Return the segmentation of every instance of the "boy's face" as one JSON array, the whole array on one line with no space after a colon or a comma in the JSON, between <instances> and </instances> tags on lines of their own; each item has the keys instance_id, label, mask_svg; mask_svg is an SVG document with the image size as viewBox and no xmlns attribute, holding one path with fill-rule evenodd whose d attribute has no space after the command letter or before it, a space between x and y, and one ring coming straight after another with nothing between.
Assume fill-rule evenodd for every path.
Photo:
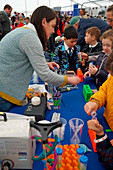
<instances>
[{"instance_id":1,"label":"boy's face","mask_svg":"<svg viewBox=\"0 0 113 170\"><path fill-rule=\"evenodd\" d=\"M86 31L85 40L86 44L92 44L90 43L94 40L94 36L92 36L88 33Z\"/></svg>"},{"instance_id":2,"label":"boy's face","mask_svg":"<svg viewBox=\"0 0 113 170\"><path fill-rule=\"evenodd\" d=\"M78 39L75 38L67 39L64 37L64 41L69 48L71 48L75 46L77 42Z\"/></svg>"},{"instance_id":3,"label":"boy's face","mask_svg":"<svg viewBox=\"0 0 113 170\"><path fill-rule=\"evenodd\" d=\"M110 53L112 49L112 41L110 39L106 38L107 39L102 39L102 42L103 50L106 54L110 54Z\"/></svg>"}]
</instances>

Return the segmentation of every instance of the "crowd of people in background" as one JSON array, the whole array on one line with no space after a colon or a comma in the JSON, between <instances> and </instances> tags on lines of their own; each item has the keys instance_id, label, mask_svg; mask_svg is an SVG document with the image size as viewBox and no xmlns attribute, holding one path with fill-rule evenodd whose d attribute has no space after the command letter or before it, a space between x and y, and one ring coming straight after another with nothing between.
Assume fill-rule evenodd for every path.
<instances>
[{"instance_id":1,"label":"crowd of people in background","mask_svg":"<svg viewBox=\"0 0 113 170\"><path fill-rule=\"evenodd\" d=\"M1 20L0 24L1 26L3 16L3 12L5 12L7 14L10 21L10 26L11 30L14 30L15 28L22 27L24 25L28 24L30 21L30 17L32 16L27 16L25 17L24 13L14 11L12 15L11 13L13 9L10 5L6 4L4 7L3 11L0 12L0 16ZM70 23L71 18L73 18L73 15L68 15L66 11L64 14L64 15L60 12L62 11L56 11L57 14L59 19L57 29L56 27L55 37L57 36L61 36L64 32L64 28L68 26L67 25L71 24ZM89 18L93 18L92 14L91 17L88 12L84 9L86 8L81 8L79 12L79 17L82 18L88 19ZM97 18L100 18L98 15ZM1 29L0 32L1 34Z\"/></svg>"},{"instance_id":2,"label":"crowd of people in background","mask_svg":"<svg viewBox=\"0 0 113 170\"><path fill-rule=\"evenodd\" d=\"M11 23L12 29L11 30L15 29L16 28L21 27L28 24L30 20L30 17L25 17L24 13L20 13L14 12L14 15L10 17L11 19Z\"/></svg>"},{"instance_id":3,"label":"crowd of people in background","mask_svg":"<svg viewBox=\"0 0 113 170\"><path fill-rule=\"evenodd\" d=\"M12 15L11 13L13 9L10 5L6 4L4 7L4 10L0 12L0 20L1 18L0 25L0 35L2 31L2 29L1 31L3 21L2 20L4 15L5 17L4 13L4 11L7 16L8 14L8 18L10 22L10 30L13 30L16 28L21 27L29 23L30 21L30 17L32 16L27 16L25 17L24 13L14 11ZM54 47L52 47L54 42L55 45L55 38L58 36L62 36L62 35L64 32L64 28L68 26L69 24L70 26L70 21L72 26L73 21L71 21L72 17L74 20L73 15L68 15L66 11L64 14L64 15L60 12L62 11L56 11L57 14L59 19L58 22L58 26L55 28L55 32L53 36L52 34L52 38L53 38L52 42L48 43L49 45L50 51L54 51L53 50ZM79 19L83 18L86 19L91 18L95 18L96 17L90 16L88 12L84 9L86 8L81 8L79 12ZM96 18L98 18L100 18L98 15ZM7 29L7 26L3 27ZM9 30L6 31L8 34ZM90 21L91 20L87 21L89 23ZM88 27L90 27L89 25ZM6 20L5 21L6 23ZM2 36L1 37L2 39ZM50 38L51 40L51 37Z\"/></svg>"},{"instance_id":4,"label":"crowd of people in background","mask_svg":"<svg viewBox=\"0 0 113 170\"><path fill-rule=\"evenodd\" d=\"M21 27L29 23L30 19L30 17L25 17L24 13L18 12L14 12L13 16L11 13L13 9L9 4L6 4L4 7L3 11L0 11L0 40L9 32L15 29L16 28Z\"/></svg>"}]
</instances>

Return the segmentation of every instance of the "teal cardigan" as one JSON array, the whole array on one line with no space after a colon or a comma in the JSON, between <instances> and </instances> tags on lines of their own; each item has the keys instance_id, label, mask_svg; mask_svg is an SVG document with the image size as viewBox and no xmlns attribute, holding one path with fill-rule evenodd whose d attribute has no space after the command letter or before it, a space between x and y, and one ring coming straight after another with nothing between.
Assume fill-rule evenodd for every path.
<instances>
[{"instance_id":1,"label":"teal cardigan","mask_svg":"<svg viewBox=\"0 0 113 170\"><path fill-rule=\"evenodd\" d=\"M29 26L18 28L12 31L5 36L0 43L0 97L1 97L13 103L18 105L22 105L24 97L28 88L34 69L35 70L40 78L45 82L49 83L50 84L54 84L57 86L61 86L66 84L67 80L66 76L60 75L59 75L50 70L45 59L42 45L38 36L33 25L31 23L31 25L33 29L29 28Z\"/></svg>"}]
</instances>

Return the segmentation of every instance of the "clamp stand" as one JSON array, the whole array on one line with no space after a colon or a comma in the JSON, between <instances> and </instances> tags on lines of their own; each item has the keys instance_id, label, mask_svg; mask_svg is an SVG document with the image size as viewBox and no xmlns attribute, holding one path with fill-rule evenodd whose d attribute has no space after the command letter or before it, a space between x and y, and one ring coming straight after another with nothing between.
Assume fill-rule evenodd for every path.
<instances>
[{"instance_id":1,"label":"clamp stand","mask_svg":"<svg viewBox=\"0 0 113 170\"><path fill-rule=\"evenodd\" d=\"M43 144L47 143L47 139L50 132L57 128L62 126L62 122L61 121L49 123L40 123L32 121L30 123L30 127L34 127L35 129L39 130L42 136L42 142Z\"/></svg>"}]
</instances>

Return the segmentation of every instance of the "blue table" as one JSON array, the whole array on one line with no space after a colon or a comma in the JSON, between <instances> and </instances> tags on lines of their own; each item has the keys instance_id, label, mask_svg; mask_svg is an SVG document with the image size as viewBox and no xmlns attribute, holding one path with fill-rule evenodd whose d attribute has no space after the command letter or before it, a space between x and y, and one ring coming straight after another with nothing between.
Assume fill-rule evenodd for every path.
<instances>
[{"instance_id":1,"label":"blue table","mask_svg":"<svg viewBox=\"0 0 113 170\"><path fill-rule=\"evenodd\" d=\"M88 163L87 170L105 170L103 164L98 161L98 157L97 153L93 152L93 150L91 142L89 137L87 123L88 120L91 119L91 116L87 115L84 110L84 106L86 102L83 95L83 84L89 84L92 89L95 89L95 86L93 82L93 79L89 78L85 80L84 81L84 82L79 84L78 87L78 89L69 91L69 92L62 93L62 98L61 109L59 110L54 110L52 109L51 111L47 110L46 117L45 119L50 121L54 112L56 112L61 113L61 117L65 118L67 120L67 124L65 130L64 141L61 142L62 146L64 144L70 144L69 135L70 137L69 126L69 119L74 118L79 118L83 120L84 121L84 125L82 133L81 142L83 144L87 145L92 151L92 152L88 152L84 155L88 156ZM104 108L102 108L97 111L97 117L99 121L104 127L104 129L109 128L109 127L106 121L103 116L104 110ZM21 106L23 107L15 107L10 110L10 112L21 113L22 115L24 111L22 110L25 110L26 106ZM33 169L33 170L37 170L37 166L39 170L43 170L43 164L40 160L40 162L34 162ZM41 150L42 146L41 147L39 143L37 143L37 148L36 155ZM111 132L107 135L111 138L113 138L113 133Z\"/></svg>"}]
</instances>

